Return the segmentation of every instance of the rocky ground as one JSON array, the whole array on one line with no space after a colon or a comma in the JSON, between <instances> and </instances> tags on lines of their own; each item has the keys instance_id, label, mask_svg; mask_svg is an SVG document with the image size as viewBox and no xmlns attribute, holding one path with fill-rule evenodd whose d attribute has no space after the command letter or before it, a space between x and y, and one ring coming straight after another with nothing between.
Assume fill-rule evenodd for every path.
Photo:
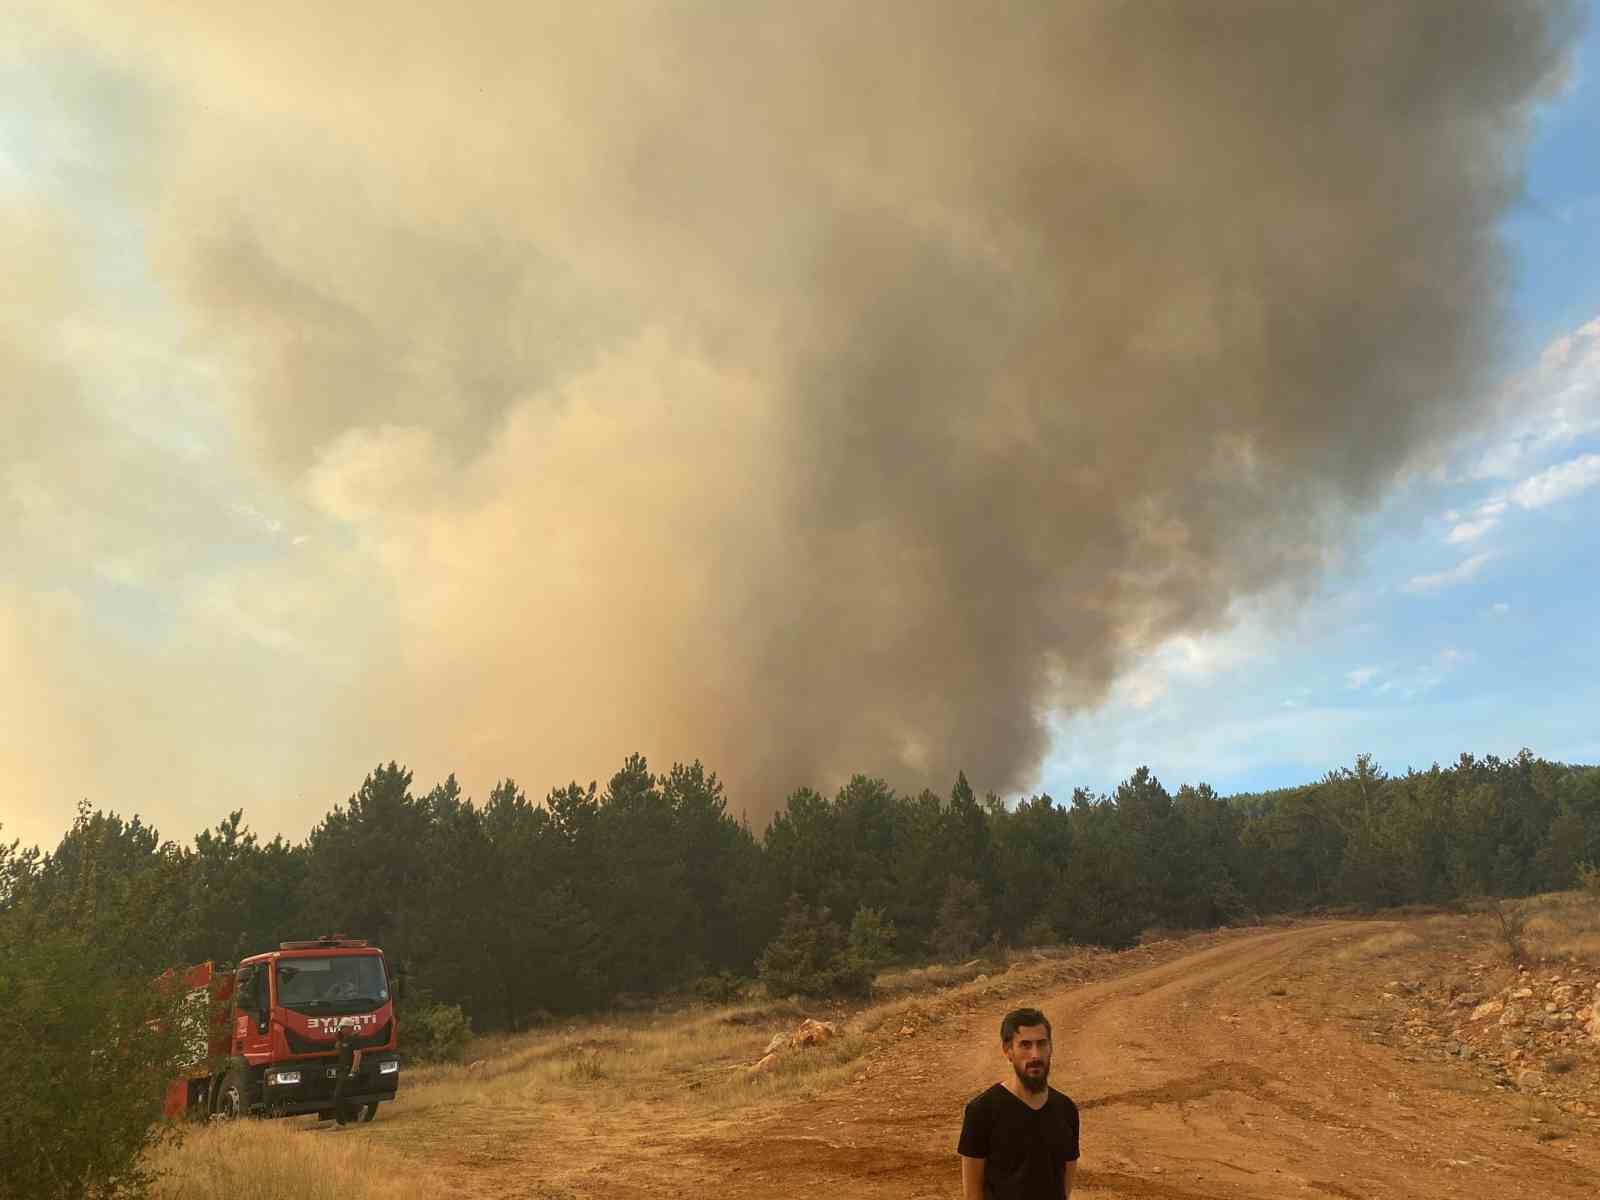
<instances>
[{"instance_id":1,"label":"rocky ground","mask_svg":"<svg viewBox=\"0 0 1600 1200\"><path fill-rule=\"evenodd\" d=\"M1514 966L1486 961L1456 963L1447 952L1432 955L1437 973L1387 981L1377 999L1391 1018L1373 1039L1416 1049L1432 1057L1457 1060L1492 1080L1498 1088L1517 1090L1552 1102L1564 1113L1600 1127L1600 965L1573 961L1560 966Z\"/></svg>"}]
</instances>

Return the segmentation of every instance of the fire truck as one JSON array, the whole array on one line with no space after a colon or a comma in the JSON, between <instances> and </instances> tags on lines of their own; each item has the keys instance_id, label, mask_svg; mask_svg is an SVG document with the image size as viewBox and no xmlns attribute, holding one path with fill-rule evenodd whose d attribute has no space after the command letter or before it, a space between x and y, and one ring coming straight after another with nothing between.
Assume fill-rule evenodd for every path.
<instances>
[{"instance_id":1,"label":"fire truck","mask_svg":"<svg viewBox=\"0 0 1600 1200\"><path fill-rule=\"evenodd\" d=\"M276 950L250 956L231 969L208 962L167 974L181 976L186 992L186 1028L190 1034L190 1064L168 1086L163 1110L169 1118L318 1115L324 1119L334 1116L333 1096L339 1073L334 1039L340 1027L351 1031L350 1044L362 1053L359 1066L346 1088L346 1098L360 1121L372 1121L381 1103L396 1098L400 1070L394 1002L400 981L391 977L383 952L364 940L333 934L311 941L285 941Z\"/></svg>"}]
</instances>

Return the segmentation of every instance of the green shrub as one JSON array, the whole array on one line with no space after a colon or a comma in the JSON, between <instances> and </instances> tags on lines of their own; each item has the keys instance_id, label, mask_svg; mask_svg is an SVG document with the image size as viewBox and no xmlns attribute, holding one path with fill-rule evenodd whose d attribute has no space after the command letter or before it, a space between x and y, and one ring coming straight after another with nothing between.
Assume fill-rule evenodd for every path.
<instances>
[{"instance_id":1,"label":"green shrub","mask_svg":"<svg viewBox=\"0 0 1600 1200\"><path fill-rule=\"evenodd\" d=\"M792 896L778 934L766 948L758 961L758 974L770 995L819 997L839 995L863 996L869 993L879 956L885 952L886 939L893 937L893 929L873 910L852 925L854 944L824 908L811 909Z\"/></svg>"},{"instance_id":2,"label":"green shrub","mask_svg":"<svg viewBox=\"0 0 1600 1200\"><path fill-rule=\"evenodd\" d=\"M104 1200L145 1195L153 1179L143 1157L147 1150L178 1131L160 1121L164 1093L184 1056L181 990L155 987L149 981L110 969L102 958L74 933L35 927L22 937L14 914L0 913L0 1058L7 1066L6 1096L0 1110L0 1197L7 1200Z\"/></svg>"},{"instance_id":3,"label":"green shrub","mask_svg":"<svg viewBox=\"0 0 1600 1200\"><path fill-rule=\"evenodd\" d=\"M897 934L894 923L886 919L882 909L862 906L854 914L847 939L847 953L855 961L875 972L891 959Z\"/></svg>"},{"instance_id":4,"label":"green shrub","mask_svg":"<svg viewBox=\"0 0 1600 1200\"><path fill-rule=\"evenodd\" d=\"M467 1045L472 1035L471 1022L458 1005L418 1001L407 1005L401 1015L399 1046L409 1060L416 1062L459 1062L464 1059Z\"/></svg>"},{"instance_id":5,"label":"green shrub","mask_svg":"<svg viewBox=\"0 0 1600 1200\"><path fill-rule=\"evenodd\" d=\"M727 1004L739 1000L746 982L743 978L727 970L723 970L713 974L702 975L693 983L693 991L698 998L712 1004Z\"/></svg>"}]
</instances>

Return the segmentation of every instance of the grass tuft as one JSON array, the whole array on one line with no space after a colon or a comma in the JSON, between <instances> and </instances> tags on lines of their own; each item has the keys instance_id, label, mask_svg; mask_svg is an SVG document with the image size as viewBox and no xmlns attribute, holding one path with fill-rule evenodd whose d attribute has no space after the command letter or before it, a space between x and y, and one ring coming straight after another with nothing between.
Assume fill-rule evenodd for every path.
<instances>
[{"instance_id":1,"label":"grass tuft","mask_svg":"<svg viewBox=\"0 0 1600 1200\"><path fill-rule=\"evenodd\" d=\"M311 1200L424 1200L428 1193L421 1183L396 1172L392 1160L359 1132L363 1126L323 1126L313 1130L283 1121L239 1121L195 1128L180 1143L157 1152L153 1164L161 1176L152 1194L156 1200Z\"/></svg>"},{"instance_id":2,"label":"grass tuft","mask_svg":"<svg viewBox=\"0 0 1600 1200\"><path fill-rule=\"evenodd\" d=\"M1600 959L1600 898L1583 891L1571 891L1534 897L1520 903L1525 919L1522 931L1522 942L1531 959L1548 962L1571 960L1592 962Z\"/></svg>"},{"instance_id":3,"label":"grass tuft","mask_svg":"<svg viewBox=\"0 0 1600 1200\"><path fill-rule=\"evenodd\" d=\"M1371 936L1351 946L1344 947L1335 953L1334 957L1341 961L1363 960L1405 953L1426 945L1425 939L1415 932L1408 930L1397 930Z\"/></svg>"}]
</instances>

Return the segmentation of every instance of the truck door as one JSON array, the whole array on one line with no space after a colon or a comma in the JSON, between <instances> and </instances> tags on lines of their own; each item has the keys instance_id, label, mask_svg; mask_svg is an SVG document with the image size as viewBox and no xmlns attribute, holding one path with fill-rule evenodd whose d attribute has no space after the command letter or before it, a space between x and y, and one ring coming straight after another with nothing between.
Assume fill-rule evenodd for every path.
<instances>
[{"instance_id":1,"label":"truck door","mask_svg":"<svg viewBox=\"0 0 1600 1200\"><path fill-rule=\"evenodd\" d=\"M265 963L242 966L237 973L233 1019L233 1053L251 1062L259 1062L269 1057L270 1049L269 967Z\"/></svg>"}]
</instances>

